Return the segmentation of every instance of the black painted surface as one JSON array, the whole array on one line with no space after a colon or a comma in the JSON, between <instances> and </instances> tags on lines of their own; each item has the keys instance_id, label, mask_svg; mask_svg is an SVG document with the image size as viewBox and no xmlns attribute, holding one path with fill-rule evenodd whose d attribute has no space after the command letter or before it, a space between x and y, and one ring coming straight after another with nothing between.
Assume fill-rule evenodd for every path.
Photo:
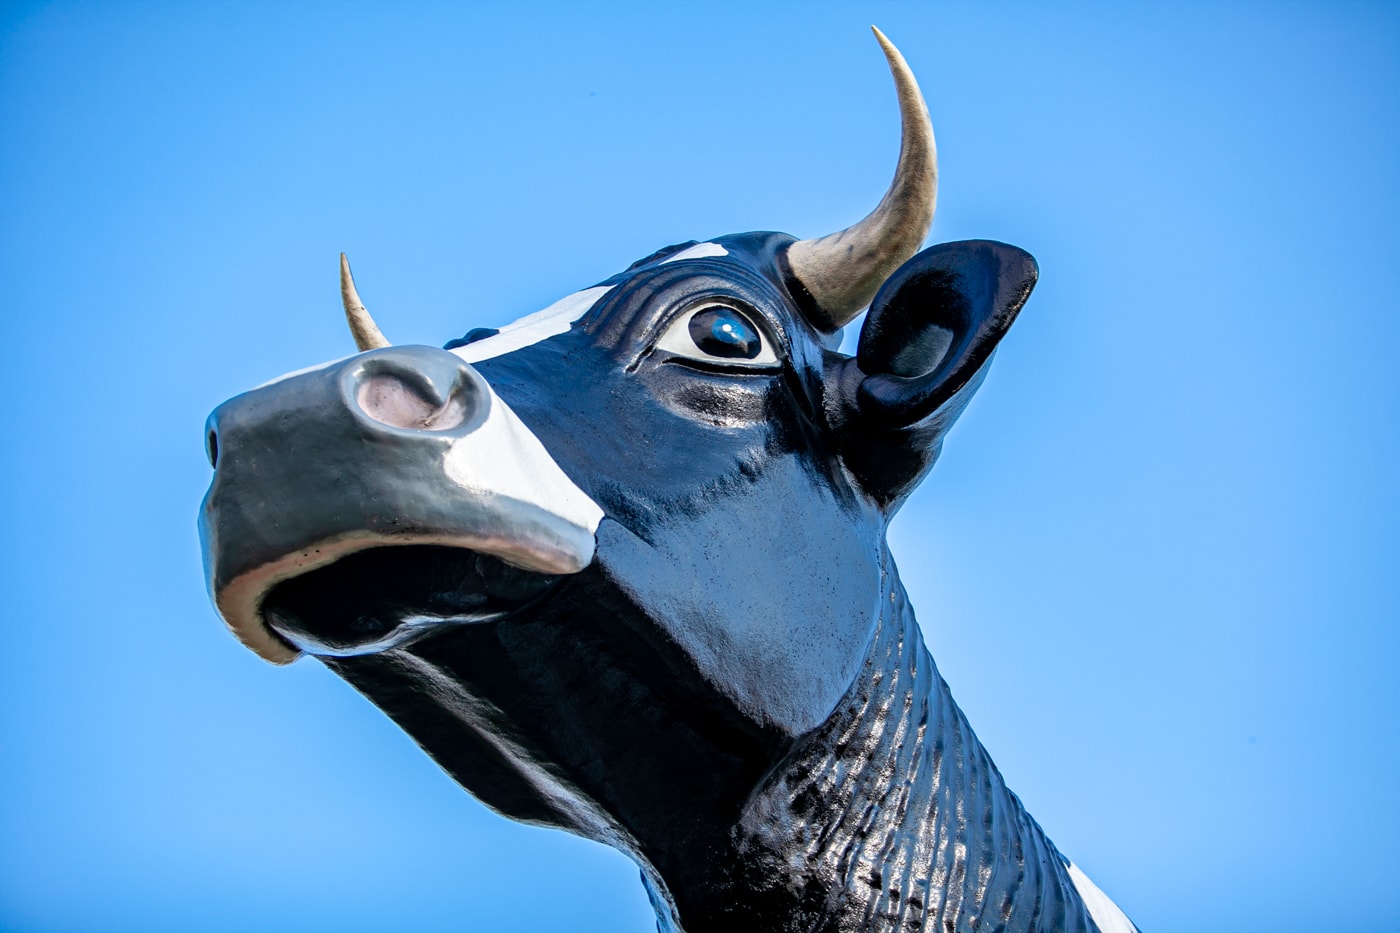
<instances>
[{"instance_id":1,"label":"black painted surface","mask_svg":"<svg viewBox=\"0 0 1400 933\"><path fill-rule=\"evenodd\" d=\"M1016 248L983 240L932 247L909 260L876 296L854 360L831 350L832 338L807 323L781 260L788 236L761 232L718 239L729 255L661 264L666 249L607 282L615 286L569 332L473 367L539 438L565 473L604 509L594 562L578 574L538 579L491 561L421 549L381 548L280 586L265 606L269 624L301 645L327 645L324 661L384 710L465 787L504 815L567 829L623 848L640 863L664 930L1093 930L1060 856L1001 781L928 657L883 539L889 517L927 471L1035 281L1035 262ZM778 363L758 366L726 344L709 360L658 350L654 341L680 316L709 302L743 310L747 325L775 345ZM318 384L313 376L287 380L283 409ZM394 628L427 616L434 624L395 642ZM336 450L302 450L287 456L336 457Z\"/></svg>"}]
</instances>

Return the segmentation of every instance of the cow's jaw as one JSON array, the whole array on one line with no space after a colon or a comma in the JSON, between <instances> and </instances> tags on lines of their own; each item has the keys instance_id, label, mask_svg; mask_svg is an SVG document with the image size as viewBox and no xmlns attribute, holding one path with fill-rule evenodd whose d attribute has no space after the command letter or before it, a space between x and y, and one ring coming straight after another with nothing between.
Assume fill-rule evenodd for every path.
<instances>
[{"instance_id":1,"label":"cow's jaw","mask_svg":"<svg viewBox=\"0 0 1400 933\"><path fill-rule=\"evenodd\" d=\"M265 625L300 651L321 656L351 656L405 646L444 627L497 622L526 609L550 590L560 576L519 569L494 556L462 548L437 545L400 545L357 551L327 566L283 581L270 590L260 606Z\"/></svg>"}]
</instances>

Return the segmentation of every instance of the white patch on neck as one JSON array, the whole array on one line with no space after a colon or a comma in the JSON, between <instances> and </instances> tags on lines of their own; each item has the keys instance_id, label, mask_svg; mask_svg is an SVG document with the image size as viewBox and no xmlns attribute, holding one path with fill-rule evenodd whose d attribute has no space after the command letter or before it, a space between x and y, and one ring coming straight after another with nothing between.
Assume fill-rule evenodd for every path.
<instances>
[{"instance_id":1,"label":"white patch on neck","mask_svg":"<svg viewBox=\"0 0 1400 933\"><path fill-rule=\"evenodd\" d=\"M1138 933L1137 929L1117 906L1071 861L1068 865L1068 873L1089 914L1102 933Z\"/></svg>"},{"instance_id":2,"label":"white patch on neck","mask_svg":"<svg viewBox=\"0 0 1400 933\"><path fill-rule=\"evenodd\" d=\"M471 364L515 351L568 331L574 322L583 316L613 286L596 286L571 294L541 310L528 315L501 328L497 334L453 349L449 351Z\"/></svg>"},{"instance_id":3,"label":"white patch on neck","mask_svg":"<svg viewBox=\"0 0 1400 933\"><path fill-rule=\"evenodd\" d=\"M722 246L715 243L707 242L695 245L663 260L658 264L665 264L684 260L729 255L727 250Z\"/></svg>"}]
</instances>

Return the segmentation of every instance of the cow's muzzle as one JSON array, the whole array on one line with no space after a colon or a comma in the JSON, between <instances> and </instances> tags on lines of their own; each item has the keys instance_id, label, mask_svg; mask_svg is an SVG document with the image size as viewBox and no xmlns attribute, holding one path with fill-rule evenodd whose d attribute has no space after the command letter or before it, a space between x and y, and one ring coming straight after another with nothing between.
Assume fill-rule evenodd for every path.
<instances>
[{"instance_id":1,"label":"cow's muzzle","mask_svg":"<svg viewBox=\"0 0 1400 933\"><path fill-rule=\"evenodd\" d=\"M601 509L567 477L545 448L473 368L451 353L428 347L395 345L282 378L224 403L209 418L206 443L216 472L199 519L207 575L215 605L233 632L260 657L285 664L303 650L331 655L377 650L437 622L489 619L528 599L556 575L576 573L591 562ZM417 583L437 598L415 603L403 589Z\"/></svg>"}]
</instances>

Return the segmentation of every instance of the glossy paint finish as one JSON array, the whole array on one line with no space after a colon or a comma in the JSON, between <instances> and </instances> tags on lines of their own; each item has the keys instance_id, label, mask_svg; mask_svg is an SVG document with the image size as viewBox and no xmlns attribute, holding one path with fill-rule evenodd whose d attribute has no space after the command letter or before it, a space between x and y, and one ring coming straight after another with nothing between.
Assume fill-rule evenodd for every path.
<instances>
[{"instance_id":1,"label":"glossy paint finish","mask_svg":"<svg viewBox=\"0 0 1400 933\"><path fill-rule=\"evenodd\" d=\"M1003 785L928 657L883 539L887 521L927 470L1035 282L1035 262L1017 248L983 240L932 247L907 262L876 295L854 359L833 351L829 334L811 324L781 258L792 237L756 232L662 250L593 289L599 297L567 331L474 363L467 380L481 379L542 442L553 461L602 513L593 560L573 574L529 575L454 547L376 548L272 587L263 610L274 636L316 654L399 723L454 777L493 809L517 819L555 826L617 846L638 861L663 930L930 929L1095 930L1066 862ZM742 352L690 325L702 313L743 335ZM335 375L332 369L278 384L291 399ZM355 455L328 440L332 462ZM288 452L272 442L259 453L273 460ZM217 548L224 530L214 521L208 538ZM429 351L411 350L427 366L437 365ZM367 637L346 635L365 617ZM228 508L211 492L211 515Z\"/></svg>"}]
</instances>

